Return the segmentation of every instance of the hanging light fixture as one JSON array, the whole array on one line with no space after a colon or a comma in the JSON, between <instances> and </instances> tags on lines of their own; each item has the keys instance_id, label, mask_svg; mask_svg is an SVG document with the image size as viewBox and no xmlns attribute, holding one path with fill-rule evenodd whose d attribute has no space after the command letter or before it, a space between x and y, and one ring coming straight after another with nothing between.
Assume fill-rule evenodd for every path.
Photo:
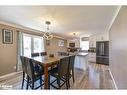
<instances>
[{"instance_id":1,"label":"hanging light fixture","mask_svg":"<svg viewBox=\"0 0 127 95\"><path fill-rule=\"evenodd\" d=\"M49 25L52 23L49 21L47 21L45 22L46 26L46 30L44 34L43 33L43 38L47 40L49 40L53 38L53 34L50 32Z\"/></svg>"}]
</instances>

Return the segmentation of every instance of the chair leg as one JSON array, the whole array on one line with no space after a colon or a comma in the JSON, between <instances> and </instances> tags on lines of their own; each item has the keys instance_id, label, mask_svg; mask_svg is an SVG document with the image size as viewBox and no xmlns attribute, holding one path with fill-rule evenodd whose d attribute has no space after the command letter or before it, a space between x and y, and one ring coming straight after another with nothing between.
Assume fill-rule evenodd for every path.
<instances>
[{"instance_id":1,"label":"chair leg","mask_svg":"<svg viewBox=\"0 0 127 95\"><path fill-rule=\"evenodd\" d=\"M41 90L42 88L42 76L40 76L40 80Z\"/></svg>"},{"instance_id":2,"label":"chair leg","mask_svg":"<svg viewBox=\"0 0 127 95\"><path fill-rule=\"evenodd\" d=\"M48 87L50 90L50 73L48 76Z\"/></svg>"},{"instance_id":3,"label":"chair leg","mask_svg":"<svg viewBox=\"0 0 127 95\"><path fill-rule=\"evenodd\" d=\"M60 89L60 80L61 79L57 78L58 89Z\"/></svg>"},{"instance_id":4,"label":"chair leg","mask_svg":"<svg viewBox=\"0 0 127 95\"><path fill-rule=\"evenodd\" d=\"M70 88L70 75L69 77L70 74L67 75L67 76L68 88Z\"/></svg>"},{"instance_id":5,"label":"chair leg","mask_svg":"<svg viewBox=\"0 0 127 95\"><path fill-rule=\"evenodd\" d=\"M25 73L23 71L23 74L22 85L21 89L23 89L24 83Z\"/></svg>"},{"instance_id":6,"label":"chair leg","mask_svg":"<svg viewBox=\"0 0 127 95\"><path fill-rule=\"evenodd\" d=\"M69 87L69 78L67 74L66 79L66 89L70 88Z\"/></svg>"},{"instance_id":7,"label":"chair leg","mask_svg":"<svg viewBox=\"0 0 127 95\"><path fill-rule=\"evenodd\" d=\"M26 88L27 90L29 86L29 77L27 75L27 79Z\"/></svg>"},{"instance_id":8,"label":"chair leg","mask_svg":"<svg viewBox=\"0 0 127 95\"><path fill-rule=\"evenodd\" d=\"M34 81L32 81L32 90L34 90Z\"/></svg>"},{"instance_id":9,"label":"chair leg","mask_svg":"<svg viewBox=\"0 0 127 95\"><path fill-rule=\"evenodd\" d=\"M75 82L74 75L74 69L72 69L72 73L73 83Z\"/></svg>"}]
</instances>

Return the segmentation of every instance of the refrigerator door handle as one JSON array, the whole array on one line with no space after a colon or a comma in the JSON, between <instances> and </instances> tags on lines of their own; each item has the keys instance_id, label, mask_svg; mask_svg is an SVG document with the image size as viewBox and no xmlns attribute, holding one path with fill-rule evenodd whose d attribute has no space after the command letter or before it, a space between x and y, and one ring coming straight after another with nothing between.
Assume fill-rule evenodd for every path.
<instances>
[{"instance_id":1,"label":"refrigerator door handle","mask_svg":"<svg viewBox=\"0 0 127 95\"><path fill-rule=\"evenodd\" d=\"M100 54L102 57L103 53L103 42L100 47Z\"/></svg>"},{"instance_id":2,"label":"refrigerator door handle","mask_svg":"<svg viewBox=\"0 0 127 95\"><path fill-rule=\"evenodd\" d=\"M104 56L104 43L102 43L102 56Z\"/></svg>"}]
</instances>

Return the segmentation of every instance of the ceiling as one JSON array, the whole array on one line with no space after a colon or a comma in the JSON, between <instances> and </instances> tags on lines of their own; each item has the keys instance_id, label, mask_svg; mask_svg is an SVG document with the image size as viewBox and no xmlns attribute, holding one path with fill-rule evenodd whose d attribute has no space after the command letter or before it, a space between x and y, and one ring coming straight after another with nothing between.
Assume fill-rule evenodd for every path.
<instances>
[{"instance_id":1,"label":"ceiling","mask_svg":"<svg viewBox=\"0 0 127 95\"><path fill-rule=\"evenodd\" d=\"M76 37L89 36L93 34L102 33L107 31L112 20L113 19L116 12L118 6L0 6L0 21L3 21L12 24L25 27L31 28L36 30L45 31L45 21L51 21L51 32L55 35L70 39ZM75 31L76 35L74 36L73 34Z\"/></svg>"}]
</instances>

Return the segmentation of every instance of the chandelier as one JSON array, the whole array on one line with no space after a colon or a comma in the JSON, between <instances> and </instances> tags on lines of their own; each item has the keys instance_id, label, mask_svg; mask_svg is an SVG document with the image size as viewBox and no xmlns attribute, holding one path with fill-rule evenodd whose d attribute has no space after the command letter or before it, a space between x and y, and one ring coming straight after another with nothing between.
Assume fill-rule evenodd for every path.
<instances>
[{"instance_id":1,"label":"chandelier","mask_svg":"<svg viewBox=\"0 0 127 95\"><path fill-rule=\"evenodd\" d=\"M49 40L53 38L53 34L50 32L49 25L52 23L49 21L47 21L45 22L46 26L46 30L44 34L43 33L43 38L47 40Z\"/></svg>"}]
</instances>

